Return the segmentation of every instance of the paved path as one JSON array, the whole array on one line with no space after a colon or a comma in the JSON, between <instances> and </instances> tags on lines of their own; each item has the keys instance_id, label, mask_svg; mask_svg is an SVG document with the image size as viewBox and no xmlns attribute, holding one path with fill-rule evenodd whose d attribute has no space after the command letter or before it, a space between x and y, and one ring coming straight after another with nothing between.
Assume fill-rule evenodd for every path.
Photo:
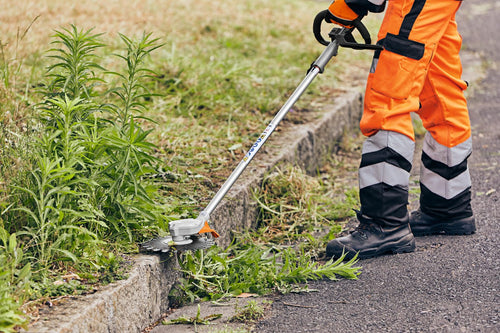
<instances>
[{"instance_id":1,"label":"paved path","mask_svg":"<svg viewBox=\"0 0 500 333\"><path fill-rule=\"evenodd\" d=\"M500 306L500 229L499 220L500 174L499 170L500 152L500 43L498 32L500 27L500 2L493 0L468 0L463 3L458 18L466 50L480 53L488 66L486 77L471 87L469 101L473 126L474 153L470 160L473 188L473 207L477 221L478 232L471 236L437 236L418 238L416 253L388 256L362 261L363 272L358 281L342 280L338 282L323 281L309 284L311 288L320 291L306 294L281 296L275 300L267 319L257 324L255 332L450 332L500 332L499 310Z\"/></svg>"}]
</instances>

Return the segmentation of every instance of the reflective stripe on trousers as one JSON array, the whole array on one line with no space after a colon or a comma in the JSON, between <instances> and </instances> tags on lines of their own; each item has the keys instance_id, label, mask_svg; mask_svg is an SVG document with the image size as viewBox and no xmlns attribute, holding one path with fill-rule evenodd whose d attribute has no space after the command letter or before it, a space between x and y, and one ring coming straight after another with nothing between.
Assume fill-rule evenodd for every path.
<instances>
[{"instance_id":1,"label":"reflective stripe on trousers","mask_svg":"<svg viewBox=\"0 0 500 333\"><path fill-rule=\"evenodd\" d=\"M409 179L415 145L413 140L402 134L396 132L380 130L374 135L366 139L363 145L361 164L359 170L359 182L361 206L361 214L374 219L388 226L395 226L408 222L408 211L407 213Z\"/></svg>"},{"instance_id":2,"label":"reflective stripe on trousers","mask_svg":"<svg viewBox=\"0 0 500 333\"><path fill-rule=\"evenodd\" d=\"M471 180L467 164L467 160L472 151L472 142L470 138L464 142L454 147L447 147L440 144L428 133L426 133L422 150L420 184L421 190L420 201L420 205L423 212L432 216L446 218L459 218L472 216L472 211L470 203L471 197Z\"/></svg>"}]
</instances>

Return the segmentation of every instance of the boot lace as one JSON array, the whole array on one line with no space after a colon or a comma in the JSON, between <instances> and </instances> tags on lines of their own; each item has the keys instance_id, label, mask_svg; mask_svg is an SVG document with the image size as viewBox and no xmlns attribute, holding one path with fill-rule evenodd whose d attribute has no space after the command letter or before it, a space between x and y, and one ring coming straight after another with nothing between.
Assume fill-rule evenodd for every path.
<instances>
[{"instance_id":1,"label":"boot lace","mask_svg":"<svg viewBox=\"0 0 500 333\"><path fill-rule=\"evenodd\" d=\"M355 234L359 235L362 239L366 239L368 238L368 234L373 232L377 230L376 228L376 224L375 224L371 222L360 222L360 223L352 232L351 230L351 234Z\"/></svg>"},{"instance_id":2,"label":"boot lace","mask_svg":"<svg viewBox=\"0 0 500 333\"><path fill-rule=\"evenodd\" d=\"M357 218L360 223L359 224L351 233L352 234L356 233L357 234L363 239L367 239L368 237L367 233L377 232L377 224L373 223L371 219L364 216L363 215L360 211L356 210L353 210L356 212Z\"/></svg>"}]
</instances>

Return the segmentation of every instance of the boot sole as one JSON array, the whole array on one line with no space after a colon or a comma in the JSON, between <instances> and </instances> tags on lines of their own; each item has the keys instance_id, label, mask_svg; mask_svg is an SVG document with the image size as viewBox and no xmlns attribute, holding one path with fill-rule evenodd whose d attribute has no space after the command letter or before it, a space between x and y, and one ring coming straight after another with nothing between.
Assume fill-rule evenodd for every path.
<instances>
[{"instance_id":1,"label":"boot sole","mask_svg":"<svg viewBox=\"0 0 500 333\"><path fill-rule=\"evenodd\" d=\"M421 236L442 235L458 235L456 236L463 235L471 235L475 233L475 230L469 231L455 231L457 230L449 231L435 228L437 229L435 230L429 230L417 232L418 231L413 231L414 235L414 236L418 237Z\"/></svg>"},{"instance_id":2,"label":"boot sole","mask_svg":"<svg viewBox=\"0 0 500 333\"><path fill-rule=\"evenodd\" d=\"M445 235L470 235L475 233L476 229L474 220L467 221L459 221L454 223L452 222L438 223L430 225L424 226L420 226L410 225L412 232L415 236L423 236L440 234Z\"/></svg>"}]
</instances>

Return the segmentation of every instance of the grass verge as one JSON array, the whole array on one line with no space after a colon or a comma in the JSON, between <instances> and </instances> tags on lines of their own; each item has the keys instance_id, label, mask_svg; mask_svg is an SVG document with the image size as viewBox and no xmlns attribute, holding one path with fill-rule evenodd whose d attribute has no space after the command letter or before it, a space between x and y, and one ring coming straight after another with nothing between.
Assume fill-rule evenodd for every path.
<instances>
[{"instance_id":1,"label":"grass verge","mask_svg":"<svg viewBox=\"0 0 500 333\"><path fill-rule=\"evenodd\" d=\"M0 231L2 235L0 245L0 294L5 332L27 323L26 313L35 314L29 307L61 295L85 293L96 284L122 277L122 253L136 252L135 243L155 233L164 232L168 220L192 216L219 186L247 148L244 142L252 142L302 77L309 64L322 50L313 39L310 31L311 19L325 4L298 0L224 2L220 1L187 1L164 4L148 2L88 4L84 1L69 8L63 0L35 4L22 0L15 6L5 6L1 14L0 107ZM369 55L344 49L295 107L296 121L306 121L315 116L314 112L345 87L355 83L356 69L367 64ZM326 211L314 207L316 221L328 219ZM292 202L300 211L316 199L305 198L303 202ZM277 203L266 201L261 195L262 207L275 208ZM278 224L267 220L270 230ZM23 13L35 13L28 21ZM144 29L155 32L154 36L144 33Z\"/></svg>"}]
</instances>

